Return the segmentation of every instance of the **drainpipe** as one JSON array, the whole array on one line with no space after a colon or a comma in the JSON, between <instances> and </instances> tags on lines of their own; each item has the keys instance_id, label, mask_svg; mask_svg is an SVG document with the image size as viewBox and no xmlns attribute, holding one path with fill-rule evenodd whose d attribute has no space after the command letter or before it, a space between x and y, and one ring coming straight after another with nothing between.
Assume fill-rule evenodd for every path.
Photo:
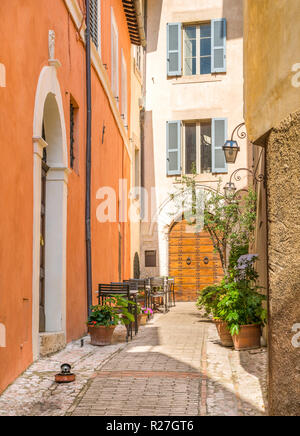
<instances>
[{"instance_id":1,"label":"drainpipe","mask_svg":"<svg viewBox=\"0 0 300 436\"><path fill-rule=\"evenodd\" d=\"M90 0L86 0L86 72L86 89L87 111L87 122L86 153L86 208L85 212L86 226L86 256L87 278L87 305L88 313L90 316L92 301L92 265L91 242L91 123L92 119L91 100L91 59L90 36Z\"/></svg>"}]
</instances>

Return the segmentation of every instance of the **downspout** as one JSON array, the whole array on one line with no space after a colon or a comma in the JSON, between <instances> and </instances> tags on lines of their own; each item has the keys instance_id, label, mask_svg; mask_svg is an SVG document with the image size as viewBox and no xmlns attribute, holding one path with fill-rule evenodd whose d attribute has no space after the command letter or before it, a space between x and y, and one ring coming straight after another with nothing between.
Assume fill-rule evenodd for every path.
<instances>
[{"instance_id":1,"label":"downspout","mask_svg":"<svg viewBox=\"0 0 300 436\"><path fill-rule=\"evenodd\" d=\"M91 123L92 119L91 100L91 58L90 35L90 0L86 0L86 93L87 115L86 159L86 207L85 211L86 229L86 256L87 278L87 304L88 314L90 315L91 311L90 307L92 306L92 265L91 242Z\"/></svg>"}]
</instances>

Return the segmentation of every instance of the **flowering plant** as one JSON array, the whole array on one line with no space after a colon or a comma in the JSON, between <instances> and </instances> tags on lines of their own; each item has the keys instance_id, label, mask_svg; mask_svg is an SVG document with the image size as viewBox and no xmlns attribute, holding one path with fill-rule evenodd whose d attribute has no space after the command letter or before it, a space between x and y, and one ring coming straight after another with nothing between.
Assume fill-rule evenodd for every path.
<instances>
[{"instance_id":1,"label":"flowering plant","mask_svg":"<svg viewBox=\"0 0 300 436\"><path fill-rule=\"evenodd\" d=\"M142 307L141 309L142 313L147 315L151 315L153 314L153 310L150 308Z\"/></svg>"},{"instance_id":2,"label":"flowering plant","mask_svg":"<svg viewBox=\"0 0 300 436\"><path fill-rule=\"evenodd\" d=\"M226 292L221 297L217 305L218 312L221 318L226 321L230 329L232 335L238 334L240 330L240 326L252 324L265 325L267 321L267 312L263 304L267 297L258 291L262 288L256 284L258 278L258 274L253 264L258 260L258 256L254 254L247 254L239 257L235 267L229 276L225 277L225 281L224 288Z\"/></svg>"},{"instance_id":3,"label":"flowering plant","mask_svg":"<svg viewBox=\"0 0 300 436\"><path fill-rule=\"evenodd\" d=\"M87 324L92 327L96 327L105 326L105 327L114 326L118 325L120 323L124 325L128 325L129 323L134 321L134 317L129 308L129 304L132 306L136 304L133 302L129 302L124 298L120 296L116 295L117 296L112 295L111 297L107 299L105 305L101 305L91 306L91 314L89 315Z\"/></svg>"}]
</instances>

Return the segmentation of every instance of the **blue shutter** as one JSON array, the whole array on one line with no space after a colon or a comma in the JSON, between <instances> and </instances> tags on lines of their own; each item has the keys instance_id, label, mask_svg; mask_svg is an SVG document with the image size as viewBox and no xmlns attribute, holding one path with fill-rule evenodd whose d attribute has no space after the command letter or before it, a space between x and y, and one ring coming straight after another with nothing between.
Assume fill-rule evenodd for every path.
<instances>
[{"instance_id":1,"label":"blue shutter","mask_svg":"<svg viewBox=\"0 0 300 436\"><path fill-rule=\"evenodd\" d=\"M182 29L181 23L172 23L167 25L167 76L178 76L182 75L182 36L181 27Z\"/></svg>"},{"instance_id":2,"label":"blue shutter","mask_svg":"<svg viewBox=\"0 0 300 436\"><path fill-rule=\"evenodd\" d=\"M211 21L212 37L211 41L212 43L212 72L215 73L226 72L226 42L227 36L226 23L226 19L215 19Z\"/></svg>"},{"instance_id":3,"label":"blue shutter","mask_svg":"<svg viewBox=\"0 0 300 436\"><path fill-rule=\"evenodd\" d=\"M171 121L167 123L167 175L170 176L177 175L181 175L181 121Z\"/></svg>"},{"instance_id":4,"label":"blue shutter","mask_svg":"<svg viewBox=\"0 0 300 436\"><path fill-rule=\"evenodd\" d=\"M227 139L228 125L227 119L223 118L217 118L212 120L212 173L226 173L228 170L223 149L223 145L224 145Z\"/></svg>"}]
</instances>

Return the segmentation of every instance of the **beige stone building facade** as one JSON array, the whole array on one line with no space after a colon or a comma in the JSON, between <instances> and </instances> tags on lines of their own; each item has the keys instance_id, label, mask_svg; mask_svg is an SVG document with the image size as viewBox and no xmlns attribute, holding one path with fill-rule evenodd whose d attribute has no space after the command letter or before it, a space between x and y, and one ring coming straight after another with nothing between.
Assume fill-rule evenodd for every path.
<instances>
[{"instance_id":1,"label":"beige stone building facade","mask_svg":"<svg viewBox=\"0 0 300 436\"><path fill-rule=\"evenodd\" d=\"M197 290L215 280L211 274L219 268L214 258L207 235L200 235L198 240L192 237L180 236L180 226L174 227L174 222L180 221L183 212L169 196L176 191L178 177L196 172L199 192L217 188L220 181L222 189L235 169L248 166L247 142L241 139L241 151L234 166L226 164L222 147L236 126L243 121L243 9L241 0L182 1L176 0L147 0L146 99L145 105L143 178L146 196L141 234L141 260L143 277L176 275L180 282L179 297L185 300L196 297L188 292L188 285ZM237 185L238 190L246 186L248 182L247 173L243 173ZM191 281L204 274L208 277L206 283ZM170 243L170 233L174 232L171 239L175 241ZM206 273L200 269L207 265Z\"/></svg>"},{"instance_id":2,"label":"beige stone building facade","mask_svg":"<svg viewBox=\"0 0 300 436\"><path fill-rule=\"evenodd\" d=\"M258 201L258 210L256 244L254 249L260 256L260 267L262 283L268 291L269 322L268 327L269 367L269 415L300 415L300 343L299 339L300 321L300 205L300 86L299 77L300 5L298 0L244 0L245 118L249 139L254 145L254 168L264 175L264 183L257 183Z\"/></svg>"},{"instance_id":3,"label":"beige stone building facade","mask_svg":"<svg viewBox=\"0 0 300 436\"><path fill-rule=\"evenodd\" d=\"M137 256L140 264L140 234L141 224L140 220L141 200L141 161L142 147L141 140L142 136L141 132L142 120L142 115L144 107L144 61L145 59L143 46L132 45L131 74L131 97L132 101L131 108L131 129L130 136L132 151L132 169L131 176L132 198L131 198L134 216L131 222L131 276L135 277L135 264Z\"/></svg>"}]
</instances>

